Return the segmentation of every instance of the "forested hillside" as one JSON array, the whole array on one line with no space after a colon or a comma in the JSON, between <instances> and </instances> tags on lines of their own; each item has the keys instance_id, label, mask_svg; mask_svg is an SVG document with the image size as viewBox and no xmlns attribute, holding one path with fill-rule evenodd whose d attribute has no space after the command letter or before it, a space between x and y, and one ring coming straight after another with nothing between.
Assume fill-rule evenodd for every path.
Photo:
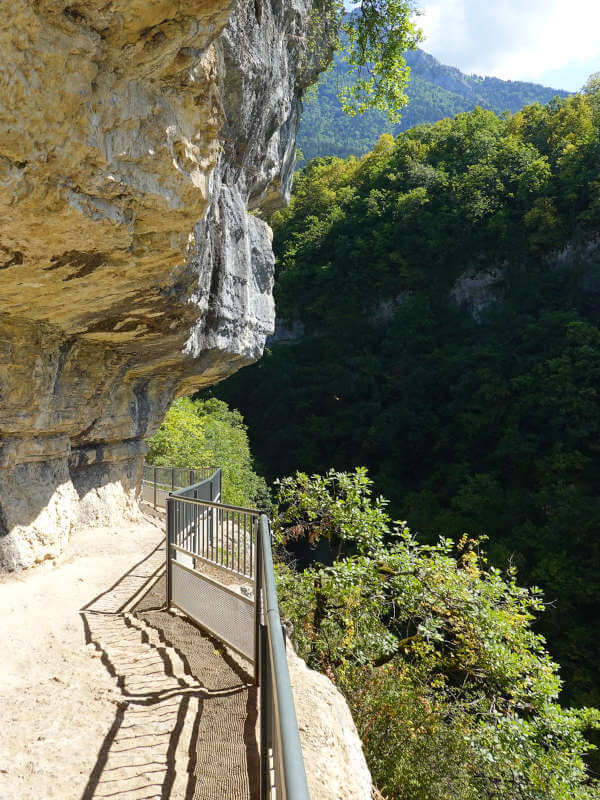
<instances>
[{"instance_id":1,"label":"forested hillside","mask_svg":"<svg viewBox=\"0 0 600 800\"><path fill-rule=\"evenodd\" d=\"M456 68L444 65L422 50L406 52L405 59L411 70L410 80L407 90L409 102L402 112L402 120L394 126L382 112L372 110L350 118L342 110L341 104L336 95L347 80L347 67L338 55L331 70L321 76L315 96L305 104L298 140L298 144L305 160L320 156L334 155L341 157L366 154L374 145L382 133L396 134L424 122L434 122L480 106L501 114L506 111L516 112L526 105L536 102L546 103L556 96L567 96L566 92L531 83L465 74Z\"/></svg>"},{"instance_id":2,"label":"forested hillside","mask_svg":"<svg viewBox=\"0 0 600 800\"><path fill-rule=\"evenodd\" d=\"M482 108L381 140L364 158L316 160L297 176L291 206L273 217L278 268L276 291L280 330L263 359L218 387L217 394L243 412L260 465L269 478L299 469L310 472L368 466L378 491L390 498L393 517L405 520L422 541L486 534L491 564L517 566L520 583L541 585L549 606L542 625L566 682L565 697L574 703L600 703L600 642L593 634L600 612L600 329L600 92L526 108L505 120Z\"/></svg>"}]
</instances>

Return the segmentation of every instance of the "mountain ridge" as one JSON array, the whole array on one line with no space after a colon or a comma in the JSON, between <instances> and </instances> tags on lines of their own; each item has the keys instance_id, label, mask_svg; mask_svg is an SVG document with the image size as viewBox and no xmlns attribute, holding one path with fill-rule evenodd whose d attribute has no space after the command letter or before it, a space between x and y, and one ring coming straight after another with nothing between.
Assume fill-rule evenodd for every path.
<instances>
[{"instance_id":1,"label":"mountain ridge","mask_svg":"<svg viewBox=\"0 0 600 800\"><path fill-rule=\"evenodd\" d=\"M383 112L370 110L359 116L349 117L344 113L336 96L340 87L347 82L348 67L337 53L332 68L322 76L318 84L315 99L305 103L298 138L298 143L302 157L298 160L300 164L315 157L363 155L371 149L381 134L388 133L395 135L421 123L431 123L480 106L499 115L506 111L513 113L525 106L537 102L544 104L556 97L567 97L569 92L528 82L507 80L494 77L463 73L459 68L446 65L421 49L405 53L405 58L411 69L411 76L407 90L409 102L402 112L401 121L397 124L391 124Z\"/></svg>"}]
</instances>

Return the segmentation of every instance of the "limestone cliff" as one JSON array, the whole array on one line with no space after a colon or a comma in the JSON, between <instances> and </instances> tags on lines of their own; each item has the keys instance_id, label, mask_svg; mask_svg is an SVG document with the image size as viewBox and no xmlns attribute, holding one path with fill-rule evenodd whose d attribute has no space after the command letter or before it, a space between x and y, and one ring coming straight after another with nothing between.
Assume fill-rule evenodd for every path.
<instances>
[{"instance_id":1,"label":"limestone cliff","mask_svg":"<svg viewBox=\"0 0 600 800\"><path fill-rule=\"evenodd\" d=\"M376 795L357 731L349 708L343 696L331 681L325 675L308 668L289 642L287 650L287 657L310 796L312 800L369 800Z\"/></svg>"},{"instance_id":2,"label":"limestone cliff","mask_svg":"<svg viewBox=\"0 0 600 800\"><path fill-rule=\"evenodd\" d=\"M103 518L132 508L146 438L155 430L173 397L213 383L260 356L266 336L273 331L273 262L268 225L246 211L279 204L289 193L302 88L315 76L323 56L308 53L306 32L315 6L314 0L143 0L82 0L71 5L55 0L2 2L0 114L0 565L15 570L59 551L77 518Z\"/></svg>"}]
</instances>

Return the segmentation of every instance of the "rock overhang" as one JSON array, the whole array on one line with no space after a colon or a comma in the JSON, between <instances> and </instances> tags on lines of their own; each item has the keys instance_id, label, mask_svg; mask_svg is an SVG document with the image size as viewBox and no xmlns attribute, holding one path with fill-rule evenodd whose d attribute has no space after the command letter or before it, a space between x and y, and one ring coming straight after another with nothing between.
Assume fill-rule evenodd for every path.
<instances>
[{"instance_id":1,"label":"rock overhang","mask_svg":"<svg viewBox=\"0 0 600 800\"><path fill-rule=\"evenodd\" d=\"M289 196L302 88L313 78L318 65L307 55L304 35L314 4L309 0L227 2L223 0L140 2L132 0L65 2L11 2L8 24L1 29L4 80L0 85L0 375L0 564L17 569L59 552L76 518L108 518L113 514L135 513L135 495L146 438L154 432L173 398L216 382L259 357L275 322L272 292L274 262L268 226L247 209L272 209Z\"/></svg>"}]
</instances>

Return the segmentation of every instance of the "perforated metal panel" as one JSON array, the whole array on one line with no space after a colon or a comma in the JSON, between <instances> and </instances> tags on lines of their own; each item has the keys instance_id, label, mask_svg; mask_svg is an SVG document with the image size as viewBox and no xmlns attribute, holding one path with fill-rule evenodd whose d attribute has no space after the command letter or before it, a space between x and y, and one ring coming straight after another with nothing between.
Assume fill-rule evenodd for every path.
<instances>
[{"instance_id":1,"label":"perforated metal panel","mask_svg":"<svg viewBox=\"0 0 600 800\"><path fill-rule=\"evenodd\" d=\"M203 576L196 571L192 571L171 560L172 602L208 631L253 661L254 657L254 603Z\"/></svg>"}]
</instances>

